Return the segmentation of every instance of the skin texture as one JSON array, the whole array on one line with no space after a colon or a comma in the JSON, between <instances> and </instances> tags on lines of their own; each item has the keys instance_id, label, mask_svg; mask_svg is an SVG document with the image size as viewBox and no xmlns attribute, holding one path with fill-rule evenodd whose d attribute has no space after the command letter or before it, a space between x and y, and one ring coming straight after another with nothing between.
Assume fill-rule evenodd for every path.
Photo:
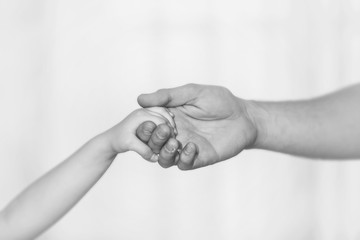
<instances>
[{"instance_id":1,"label":"skin texture","mask_svg":"<svg viewBox=\"0 0 360 240\"><path fill-rule=\"evenodd\" d=\"M152 150L143 142L138 139L136 134L151 136L156 126L159 125L166 126L168 137L174 134L169 119L170 115L162 109L144 109L140 109L134 111L118 124L107 131L95 137L89 141L67 159L33 183L23 191L0 212L0 239L12 240L15 239L34 239L51 226L70 210L94 185L102 176L111 165L117 154L129 151L135 151L149 161L158 161L153 156ZM143 122L150 122L154 124L150 129L138 128ZM162 114L166 114L165 118Z\"/></svg>"},{"instance_id":2,"label":"skin texture","mask_svg":"<svg viewBox=\"0 0 360 240\"><path fill-rule=\"evenodd\" d=\"M326 159L360 159L360 84L356 84L322 96L307 100L275 102L260 102L248 101L250 113L257 122L258 132L258 136L254 148L263 149L311 158Z\"/></svg>"},{"instance_id":3,"label":"skin texture","mask_svg":"<svg viewBox=\"0 0 360 240\"><path fill-rule=\"evenodd\" d=\"M125 151L134 151L141 155L145 159L152 162L157 162L158 157L150 147L142 142L137 136L138 132L145 131L139 134L142 135L151 134L147 131L152 129L148 128L142 128L142 124L148 120L153 120L151 121L154 126L161 125L167 125L166 134L167 139L171 136L175 136L173 128L174 124L172 118L167 111L164 111L159 108L148 108L146 109L140 109L136 110L128 117L127 117L120 123L103 134L109 134L109 139L117 139L117 141L111 143L114 154L116 154L124 151L124 148L116 142L120 143L127 142ZM126 128L119 128L123 125L128 125L132 127ZM167 141L162 142L160 140L157 142L162 144ZM137 116L137 118L130 118L130 116ZM157 137L153 137L153 140L156 141ZM143 117L145 112L147 117ZM155 147L151 143L150 146ZM172 122L168 121L169 118ZM155 132L157 134L159 130Z\"/></svg>"},{"instance_id":4,"label":"skin texture","mask_svg":"<svg viewBox=\"0 0 360 240\"><path fill-rule=\"evenodd\" d=\"M163 106L167 108L174 114L174 118L178 133L177 138L184 147L177 163L178 167L183 170L188 170L206 166L228 159L236 155L254 143L256 136L256 129L247 112L246 106L228 90L221 87L190 84L184 86L172 89L163 89L151 94L144 94L138 97L139 104L143 107ZM163 165L169 166L174 162L169 162Z\"/></svg>"},{"instance_id":5,"label":"skin texture","mask_svg":"<svg viewBox=\"0 0 360 240\"><path fill-rule=\"evenodd\" d=\"M178 154L177 149L181 148L181 144L173 137L176 137L172 133L171 129L168 124L161 124L156 127L156 124L150 121L146 121L140 125L137 129L136 134L139 139L144 143L148 145L155 154L156 152L156 157L160 166L166 168L171 166L174 164Z\"/></svg>"},{"instance_id":6,"label":"skin texture","mask_svg":"<svg viewBox=\"0 0 360 240\"><path fill-rule=\"evenodd\" d=\"M296 101L271 102L248 101L236 97L228 90L222 87L203 85L190 84L179 87L168 89L162 89L150 94L143 94L138 97L138 103L143 107L163 106L173 113L176 127L178 132L177 138L184 147L178 161L166 155L162 156L160 151L161 165L166 167L176 165L183 170L188 170L206 166L228 159L238 154L244 149L257 148L313 158L332 159L355 159L360 158L360 83L329 94L312 99ZM160 142L155 148L161 149Z\"/></svg>"}]
</instances>

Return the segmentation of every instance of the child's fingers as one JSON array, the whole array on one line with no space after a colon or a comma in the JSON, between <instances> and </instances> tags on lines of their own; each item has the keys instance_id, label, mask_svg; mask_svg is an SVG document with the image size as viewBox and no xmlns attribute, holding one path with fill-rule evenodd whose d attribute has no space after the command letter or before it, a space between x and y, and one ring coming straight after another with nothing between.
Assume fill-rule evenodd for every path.
<instances>
[{"instance_id":1,"label":"child's fingers","mask_svg":"<svg viewBox=\"0 0 360 240\"><path fill-rule=\"evenodd\" d=\"M150 139L153 132L156 128L156 124L154 122L150 121L146 121L142 123L141 123L137 129L136 130L136 136L143 142L147 144Z\"/></svg>"},{"instance_id":2,"label":"child's fingers","mask_svg":"<svg viewBox=\"0 0 360 240\"><path fill-rule=\"evenodd\" d=\"M171 128L165 123L166 124L162 124L158 125L156 129L154 130L148 143L148 145L152 150L153 152L158 154L163 146L167 142L171 135Z\"/></svg>"},{"instance_id":3,"label":"child's fingers","mask_svg":"<svg viewBox=\"0 0 360 240\"><path fill-rule=\"evenodd\" d=\"M170 112L166 109L162 107L150 107L152 108L147 108L147 110L152 111L150 112L155 113L164 118L167 119L167 120L175 130L176 126L173 117L174 119L174 114L170 115Z\"/></svg>"},{"instance_id":4,"label":"child's fingers","mask_svg":"<svg viewBox=\"0 0 360 240\"><path fill-rule=\"evenodd\" d=\"M174 165L176 156L178 152L177 151L180 146L180 144L176 139L172 138L170 138L165 145L161 150L159 156L158 162L161 167L166 168L170 167Z\"/></svg>"},{"instance_id":5,"label":"child's fingers","mask_svg":"<svg viewBox=\"0 0 360 240\"><path fill-rule=\"evenodd\" d=\"M184 170L189 170L193 168L194 162L196 157L198 153L198 150L197 145L191 142L189 142L184 148L181 153L180 156L179 162L177 164L179 169Z\"/></svg>"}]
</instances>

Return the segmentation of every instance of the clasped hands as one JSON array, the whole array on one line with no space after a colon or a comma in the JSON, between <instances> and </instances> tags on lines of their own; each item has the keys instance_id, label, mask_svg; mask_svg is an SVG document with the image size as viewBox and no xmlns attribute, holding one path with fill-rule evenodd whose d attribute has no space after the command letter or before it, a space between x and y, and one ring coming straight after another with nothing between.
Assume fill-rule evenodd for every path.
<instances>
[{"instance_id":1,"label":"clasped hands","mask_svg":"<svg viewBox=\"0 0 360 240\"><path fill-rule=\"evenodd\" d=\"M150 94L143 94L138 97L138 102L141 107L148 108L167 119L166 123L156 125L153 121L146 121L140 124L136 131L136 135L152 152L151 156L147 151L146 156L142 155L146 159L152 161L157 161L161 167L167 168L176 165L182 170L190 170L210 165L230 158L240 153L243 149L252 147L255 144L257 136L257 126L251 115L251 103L236 97L226 88L215 86L190 84L179 87L170 89L162 89Z\"/></svg>"}]
</instances>

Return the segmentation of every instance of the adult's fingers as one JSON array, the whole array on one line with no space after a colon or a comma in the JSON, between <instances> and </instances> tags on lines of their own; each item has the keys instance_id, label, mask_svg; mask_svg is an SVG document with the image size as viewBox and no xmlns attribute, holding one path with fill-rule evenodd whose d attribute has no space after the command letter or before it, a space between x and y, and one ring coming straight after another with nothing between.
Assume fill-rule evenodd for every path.
<instances>
[{"instance_id":1,"label":"adult's fingers","mask_svg":"<svg viewBox=\"0 0 360 240\"><path fill-rule=\"evenodd\" d=\"M147 143L150 139L153 132L156 128L156 124L154 122L150 121L146 121L142 123L141 123L136 130L136 135L142 142Z\"/></svg>"},{"instance_id":2,"label":"adult's fingers","mask_svg":"<svg viewBox=\"0 0 360 240\"><path fill-rule=\"evenodd\" d=\"M179 161L177 164L179 169L184 170L189 170L193 168L194 164L194 162L198 154L198 149L197 145L191 142L189 142L184 148L181 153Z\"/></svg>"},{"instance_id":3,"label":"adult's fingers","mask_svg":"<svg viewBox=\"0 0 360 240\"><path fill-rule=\"evenodd\" d=\"M158 115L160 117L167 119L167 120L174 129L176 128L175 122L173 118L174 118L174 114L170 112L170 111L165 108L161 107L151 107L146 109L150 111L154 114Z\"/></svg>"},{"instance_id":4,"label":"adult's fingers","mask_svg":"<svg viewBox=\"0 0 360 240\"><path fill-rule=\"evenodd\" d=\"M136 152L146 160L150 161L151 162L157 162L158 160L158 155L154 153L153 152L147 145L139 140L140 139L135 138L133 143L130 145L130 149L129 150Z\"/></svg>"},{"instance_id":5,"label":"adult's fingers","mask_svg":"<svg viewBox=\"0 0 360 240\"><path fill-rule=\"evenodd\" d=\"M152 150L154 153L159 154L161 149L168 140L172 134L172 128L165 123L157 126L157 127L153 132L148 143L148 145Z\"/></svg>"},{"instance_id":6,"label":"adult's fingers","mask_svg":"<svg viewBox=\"0 0 360 240\"><path fill-rule=\"evenodd\" d=\"M145 107L163 106L164 107L175 107L184 105L193 100L197 97L197 93L200 86L195 84L188 84L176 88L166 89L161 89L153 93L147 94L141 94L137 100L140 106Z\"/></svg>"},{"instance_id":7,"label":"adult's fingers","mask_svg":"<svg viewBox=\"0 0 360 240\"><path fill-rule=\"evenodd\" d=\"M181 144L175 139L174 138L170 138L162 149L161 149L158 160L159 165L163 167L163 168L167 168L173 166L175 163L175 159L178 152L179 151L177 151Z\"/></svg>"}]
</instances>

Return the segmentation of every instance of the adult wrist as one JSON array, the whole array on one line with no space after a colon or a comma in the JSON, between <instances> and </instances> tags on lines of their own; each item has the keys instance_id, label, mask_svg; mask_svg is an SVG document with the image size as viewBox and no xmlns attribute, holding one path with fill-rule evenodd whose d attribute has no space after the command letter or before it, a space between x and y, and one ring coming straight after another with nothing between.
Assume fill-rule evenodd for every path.
<instances>
[{"instance_id":1,"label":"adult wrist","mask_svg":"<svg viewBox=\"0 0 360 240\"><path fill-rule=\"evenodd\" d=\"M267 126L267 121L269 121L269 113L264 102L262 102L251 100L241 100L244 101L246 112L250 121L254 127L255 129L255 138L253 142L248 148L253 148L257 149L261 148L265 148L267 136L268 135Z\"/></svg>"}]
</instances>

